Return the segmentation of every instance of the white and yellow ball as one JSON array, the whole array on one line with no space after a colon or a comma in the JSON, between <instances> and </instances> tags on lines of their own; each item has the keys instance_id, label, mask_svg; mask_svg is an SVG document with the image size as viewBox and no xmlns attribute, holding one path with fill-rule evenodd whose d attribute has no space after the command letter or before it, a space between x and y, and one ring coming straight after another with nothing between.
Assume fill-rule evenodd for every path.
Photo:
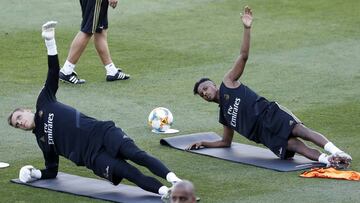
<instances>
[{"instance_id":1,"label":"white and yellow ball","mask_svg":"<svg viewBox=\"0 0 360 203\"><path fill-rule=\"evenodd\" d=\"M164 132L171 128L171 126L173 122L173 116L169 109L162 107L157 107L150 112L148 119L148 123L150 127L154 130L158 132Z\"/></svg>"}]
</instances>

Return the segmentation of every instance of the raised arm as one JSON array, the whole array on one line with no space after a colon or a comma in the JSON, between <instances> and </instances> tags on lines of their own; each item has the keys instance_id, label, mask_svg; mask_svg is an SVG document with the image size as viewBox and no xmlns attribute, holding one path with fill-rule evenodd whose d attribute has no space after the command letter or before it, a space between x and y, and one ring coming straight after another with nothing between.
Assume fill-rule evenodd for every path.
<instances>
[{"instance_id":1,"label":"raised arm","mask_svg":"<svg viewBox=\"0 0 360 203\"><path fill-rule=\"evenodd\" d=\"M248 60L250 45L250 33L252 22L252 12L250 8L250 7L246 6L244 9L244 13L240 15L244 26L244 32L242 44L239 57L238 57L233 66L229 71L224 77L223 81L227 87L236 87L240 84L238 80L242 74L246 64L247 58Z\"/></svg>"},{"instance_id":2,"label":"raised arm","mask_svg":"<svg viewBox=\"0 0 360 203\"><path fill-rule=\"evenodd\" d=\"M55 96L56 93L58 88L59 72L60 67L59 66L59 62L57 53L57 49L55 39L55 27L57 23L56 21L49 21L42 26L42 37L44 38L46 47L47 47L48 57L48 71L47 78L45 84L45 89L50 92L51 95Z\"/></svg>"},{"instance_id":3,"label":"raised arm","mask_svg":"<svg viewBox=\"0 0 360 203\"><path fill-rule=\"evenodd\" d=\"M58 57L57 55L53 56L48 55L48 71L47 78L45 83L45 87L49 92L50 90L51 94L55 96L56 93L58 89L59 73L59 64Z\"/></svg>"}]
</instances>

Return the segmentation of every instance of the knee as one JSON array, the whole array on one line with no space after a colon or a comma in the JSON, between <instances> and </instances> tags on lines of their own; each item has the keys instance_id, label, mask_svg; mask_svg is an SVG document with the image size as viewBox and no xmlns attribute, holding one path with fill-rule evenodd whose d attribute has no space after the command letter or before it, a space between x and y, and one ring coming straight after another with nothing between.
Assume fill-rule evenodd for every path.
<instances>
[{"instance_id":1,"label":"knee","mask_svg":"<svg viewBox=\"0 0 360 203\"><path fill-rule=\"evenodd\" d=\"M296 151L294 152L298 151L300 145L299 144L298 140L296 138L292 137L293 138L289 138L287 145L287 149L291 151Z\"/></svg>"},{"instance_id":2,"label":"knee","mask_svg":"<svg viewBox=\"0 0 360 203\"><path fill-rule=\"evenodd\" d=\"M292 135L298 137L305 139L309 136L308 135L309 129L305 126L302 124L296 124L292 131Z\"/></svg>"},{"instance_id":3,"label":"knee","mask_svg":"<svg viewBox=\"0 0 360 203\"><path fill-rule=\"evenodd\" d=\"M93 35L93 33L89 33L82 31L81 30L78 34L79 37L87 38L91 38Z\"/></svg>"},{"instance_id":4,"label":"knee","mask_svg":"<svg viewBox=\"0 0 360 203\"><path fill-rule=\"evenodd\" d=\"M143 161L147 160L148 156L149 158L149 153L148 155L145 151L139 151L135 153L133 158L139 161Z\"/></svg>"},{"instance_id":5,"label":"knee","mask_svg":"<svg viewBox=\"0 0 360 203\"><path fill-rule=\"evenodd\" d=\"M302 124L296 124L293 129L292 132L292 134L295 136L299 136L297 135L301 134L301 131L303 127Z\"/></svg>"}]
</instances>

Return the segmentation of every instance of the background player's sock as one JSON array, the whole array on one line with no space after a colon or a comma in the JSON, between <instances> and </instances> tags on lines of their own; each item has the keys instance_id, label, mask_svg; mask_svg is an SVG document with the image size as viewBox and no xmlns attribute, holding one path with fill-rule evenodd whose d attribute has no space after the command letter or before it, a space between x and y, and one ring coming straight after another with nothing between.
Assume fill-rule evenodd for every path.
<instances>
[{"instance_id":1,"label":"background player's sock","mask_svg":"<svg viewBox=\"0 0 360 203\"><path fill-rule=\"evenodd\" d=\"M57 48L55 39L53 38L54 39L46 40L45 38L45 44L47 48L47 52L49 56L50 55L53 56L58 54L57 52Z\"/></svg>"},{"instance_id":2,"label":"background player's sock","mask_svg":"<svg viewBox=\"0 0 360 203\"><path fill-rule=\"evenodd\" d=\"M182 180L178 178L175 174L176 173L170 172L166 175L166 180L171 183L173 184L180 181Z\"/></svg>"},{"instance_id":3,"label":"background player's sock","mask_svg":"<svg viewBox=\"0 0 360 203\"><path fill-rule=\"evenodd\" d=\"M329 157L327 154L323 153L319 156L318 161L321 163L323 163L327 165L327 167L330 163L328 159Z\"/></svg>"},{"instance_id":4,"label":"background player's sock","mask_svg":"<svg viewBox=\"0 0 360 203\"><path fill-rule=\"evenodd\" d=\"M60 71L66 75L70 75L74 70L75 68L75 64L73 64L67 60L66 60L63 66Z\"/></svg>"},{"instance_id":5,"label":"background player's sock","mask_svg":"<svg viewBox=\"0 0 360 203\"><path fill-rule=\"evenodd\" d=\"M105 65L106 73L106 75L109 75L114 76L118 71L118 70L114 64L115 63L112 63Z\"/></svg>"},{"instance_id":6,"label":"background player's sock","mask_svg":"<svg viewBox=\"0 0 360 203\"><path fill-rule=\"evenodd\" d=\"M325 144L324 149L332 154L334 154L342 152L339 148L338 148L331 142L327 142L329 143Z\"/></svg>"}]
</instances>

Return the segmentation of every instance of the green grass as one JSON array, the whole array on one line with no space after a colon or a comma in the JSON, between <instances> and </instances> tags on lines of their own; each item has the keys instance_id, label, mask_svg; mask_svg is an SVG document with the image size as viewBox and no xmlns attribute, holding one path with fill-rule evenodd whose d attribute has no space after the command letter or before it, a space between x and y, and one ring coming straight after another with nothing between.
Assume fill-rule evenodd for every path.
<instances>
[{"instance_id":1,"label":"green grass","mask_svg":"<svg viewBox=\"0 0 360 203\"><path fill-rule=\"evenodd\" d=\"M360 116L360 19L358 13L360 2L356 0L310 1L263 0L247 1L223 0L172 1L168 0L121 1L118 8L109 10L110 19L109 44L114 62L132 75L132 79L124 82L106 83L103 68L91 43L77 65L77 73L88 81L86 85L79 87L61 84L58 94L58 99L93 117L113 120L133 138L139 146L162 160L181 177L193 181L203 202L356 202L360 197L360 186L357 182L316 179L305 179L298 177L300 172L281 173L245 165L233 163L174 150L159 145L159 139L165 136L152 134L145 124L148 114L154 107L165 106L171 110L175 118L174 128L180 129L182 134L206 131L221 133L222 129L217 120L218 110L216 104L209 104L192 95L193 83L202 76L209 76L219 83L238 55L242 36L242 28L239 15L243 6L249 4L253 8L255 17L252 35L250 59L241 80L259 93L288 107L308 126L324 134L338 146L351 154L353 158L352 170L360 171L359 134ZM10 179L17 177L21 166L31 164L39 168L43 167L42 155L32 134L15 130L7 126L6 117L11 110L19 106L34 108L37 95L43 84L47 69L46 52L40 33L40 27L46 20L59 20L56 37L61 64L65 60L70 43L79 29L80 19L79 1L22 0L2 2L0 29L0 139L0 161L9 162L11 167L0 170L0 202L81 202L96 201L87 198L26 187L9 183ZM60 171L86 176L96 177L88 170L61 158ZM245 143L251 143L238 135L234 140ZM145 173L150 173L142 168Z\"/></svg>"}]
</instances>

